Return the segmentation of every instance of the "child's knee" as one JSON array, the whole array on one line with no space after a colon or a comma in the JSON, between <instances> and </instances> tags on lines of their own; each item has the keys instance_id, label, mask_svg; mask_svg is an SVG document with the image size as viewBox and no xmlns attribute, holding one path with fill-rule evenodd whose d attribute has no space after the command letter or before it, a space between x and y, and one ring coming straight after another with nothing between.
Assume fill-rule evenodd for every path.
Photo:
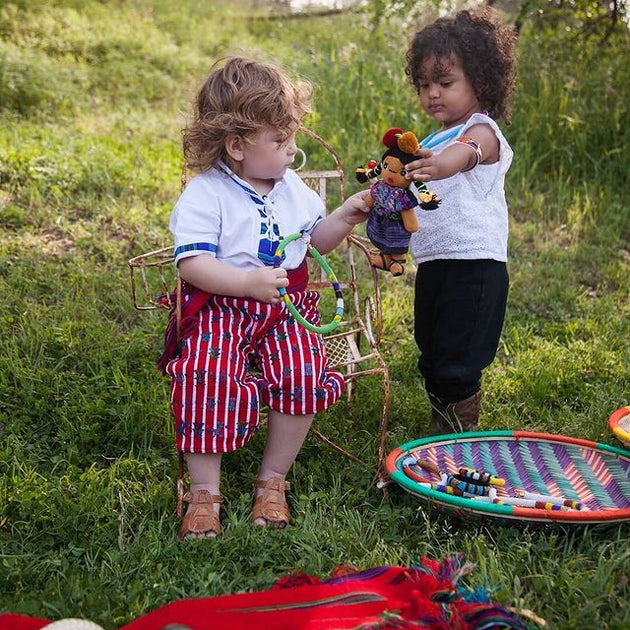
<instances>
[{"instance_id":1,"label":"child's knee","mask_svg":"<svg viewBox=\"0 0 630 630\"><path fill-rule=\"evenodd\" d=\"M294 415L302 415L313 414L326 409L338 401L343 392L344 386L343 377L338 372L325 370L314 374L297 374L295 370L284 372L283 377L276 383L268 385L261 392L262 400L273 409L282 413L288 413Z\"/></svg>"}]
</instances>

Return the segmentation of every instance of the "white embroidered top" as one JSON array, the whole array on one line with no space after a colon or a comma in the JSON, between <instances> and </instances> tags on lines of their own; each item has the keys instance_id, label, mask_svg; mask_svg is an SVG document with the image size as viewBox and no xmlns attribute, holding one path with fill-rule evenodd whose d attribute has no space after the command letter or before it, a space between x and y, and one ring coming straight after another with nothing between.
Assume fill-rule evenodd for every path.
<instances>
[{"instance_id":1,"label":"white embroidered top","mask_svg":"<svg viewBox=\"0 0 630 630\"><path fill-rule=\"evenodd\" d=\"M293 170L287 170L283 178L277 181L268 195L260 195L246 182L234 174L222 163L193 178L176 203L170 219L170 229L174 236L175 246L175 263L186 257L209 253L224 262L236 267L249 270L266 265L273 265L275 249L281 239L296 232L311 233L315 226L324 217L324 205L318 194L307 186ZM307 246L302 240L295 240L287 246L281 266L287 269L297 268L305 258Z\"/></svg>"},{"instance_id":2,"label":"white embroidered top","mask_svg":"<svg viewBox=\"0 0 630 630\"><path fill-rule=\"evenodd\" d=\"M508 211L504 189L505 176L512 162L513 152L495 121L485 114L475 113L467 121L456 136L452 136L439 144L440 133L432 138L432 151L437 154L455 141L456 137L466 135L466 130L475 124L486 124L490 126L499 140L499 160L493 164L480 164L471 170L445 179L427 182L427 186L437 194L442 201L436 210L417 209L420 229L411 236L410 251L416 263L439 259L492 259L503 262L507 261L508 228ZM442 133L447 137L449 130Z\"/></svg>"}]
</instances>

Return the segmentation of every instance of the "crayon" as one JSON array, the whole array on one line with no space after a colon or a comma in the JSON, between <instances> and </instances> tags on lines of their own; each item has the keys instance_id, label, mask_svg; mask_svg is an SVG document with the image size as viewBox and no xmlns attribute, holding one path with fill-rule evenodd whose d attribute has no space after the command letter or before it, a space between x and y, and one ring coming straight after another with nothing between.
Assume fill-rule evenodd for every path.
<instances>
[{"instance_id":1,"label":"crayon","mask_svg":"<svg viewBox=\"0 0 630 630\"><path fill-rule=\"evenodd\" d=\"M470 468L462 467L458 471L459 473L473 483L477 482L481 485L505 486L505 480L499 477L494 476L490 473Z\"/></svg>"},{"instance_id":2,"label":"crayon","mask_svg":"<svg viewBox=\"0 0 630 630\"><path fill-rule=\"evenodd\" d=\"M546 502L573 509L580 510L583 508L583 504L580 502L550 495L529 492L523 489L516 489L516 493L521 497L529 500Z\"/></svg>"}]
</instances>

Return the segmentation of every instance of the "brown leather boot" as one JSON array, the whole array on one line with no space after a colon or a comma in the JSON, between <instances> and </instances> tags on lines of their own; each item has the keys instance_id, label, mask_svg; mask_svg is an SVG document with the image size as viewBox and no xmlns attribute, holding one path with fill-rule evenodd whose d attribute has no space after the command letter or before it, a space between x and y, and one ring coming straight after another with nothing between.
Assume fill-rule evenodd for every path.
<instances>
[{"instance_id":1,"label":"brown leather boot","mask_svg":"<svg viewBox=\"0 0 630 630\"><path fill-rule=\"evenodd\" d=\"M432 414L429 429L430 433L436 435L457 432L463 432L476 431L480 409L481 391L477 391L474 395L455 403L445 404L433 394L429 393L429 399L431 404Z\"/></svg>"}]
</instances>

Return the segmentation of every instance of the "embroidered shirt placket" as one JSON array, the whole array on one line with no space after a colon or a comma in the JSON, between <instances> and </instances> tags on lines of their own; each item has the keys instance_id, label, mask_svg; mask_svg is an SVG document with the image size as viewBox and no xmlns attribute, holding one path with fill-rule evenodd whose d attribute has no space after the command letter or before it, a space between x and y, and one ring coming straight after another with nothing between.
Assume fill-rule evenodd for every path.
<instances>
[{"instance_id":1,"label":"embroidered shirt placket","mask_svg":"<svg viewBox=\"0 0 630 630\"><path fill-rule=\"evenodd\" d=\"M224 170L235 184L245 191L254 203L261 219L260 240L259 245L258 258L265 263L265 265L273 266L275 252L277 245L283 237L280 231L280 227L274 215L274 202L270 199L268 195L262 195L236 178L235 174ZM265 241L268 245L265 249ZM283 252L282 261L285 256Z\"/></svg>"}]
</instances>

